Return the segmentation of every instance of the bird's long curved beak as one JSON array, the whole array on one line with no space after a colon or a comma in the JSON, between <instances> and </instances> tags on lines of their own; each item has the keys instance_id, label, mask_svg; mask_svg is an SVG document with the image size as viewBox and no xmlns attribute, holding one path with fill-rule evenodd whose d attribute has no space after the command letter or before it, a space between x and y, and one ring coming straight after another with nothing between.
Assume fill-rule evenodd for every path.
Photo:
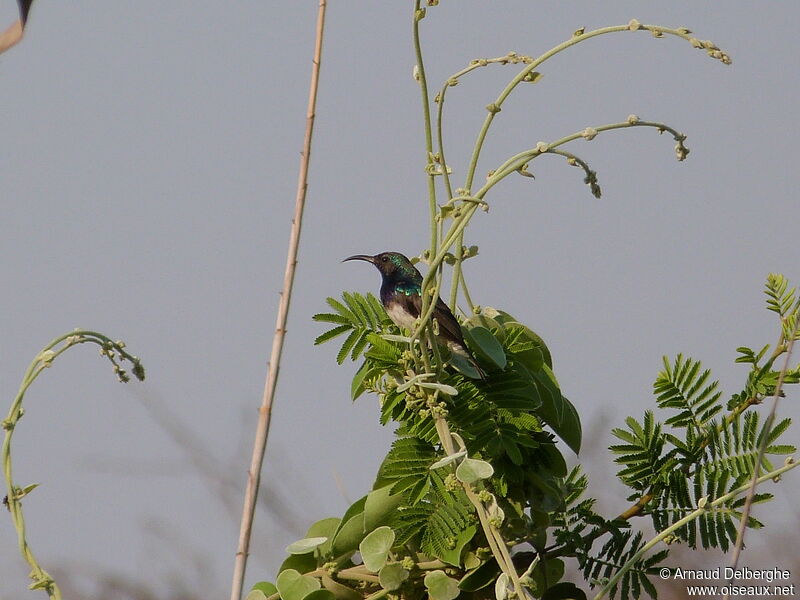
<instances>
[{"instance_id":1,"label":"bird's long curved beak","mask_svg":"<svg viewBox=\"0 0 800 600\"><path fill-rule=\"evenodd\" d=\"M355 255L345 258L342 262L350 261L355 260L359 260L369 262L375 265L375 260L374 256L366 255Z\"/></svg>"}]
</instances>

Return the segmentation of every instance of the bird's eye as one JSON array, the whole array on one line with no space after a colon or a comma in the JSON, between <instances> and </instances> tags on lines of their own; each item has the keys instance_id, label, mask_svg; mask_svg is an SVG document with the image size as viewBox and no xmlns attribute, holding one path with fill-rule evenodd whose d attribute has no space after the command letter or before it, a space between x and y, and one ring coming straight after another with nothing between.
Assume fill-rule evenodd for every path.
<instances>
[{"instance_id":1,"label":"bird's eye","mask_svg":"<svg viewBox=\"0 0 800 600\"><path fill-rule=\"evenodd\" d=\"M385 263L386 262L388 262L388 258L387 256L383 256L381 259L381 261Z\"/></svg>"}]
</instances>

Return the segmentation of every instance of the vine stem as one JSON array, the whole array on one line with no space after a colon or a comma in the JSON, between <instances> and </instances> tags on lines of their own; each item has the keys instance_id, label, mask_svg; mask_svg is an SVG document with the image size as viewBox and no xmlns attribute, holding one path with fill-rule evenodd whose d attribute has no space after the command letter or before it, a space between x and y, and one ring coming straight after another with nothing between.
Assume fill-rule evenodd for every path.
<instances>
[{"instance_id":1,"label":"vine stem","mask_svg":"<svg viewBox=\"0 0 800 600\"><path fill-rule=\"evenodd\" d=\"M17 534L18 546L21 555L31 567L30 577L33 581L29 589L43 589L52 600L60 600L62 596L59 588L54 580L40 565L28 543L21 499L37 485L21 488L14 483L11 451L13 434L24 413L23 400L29 388L43 371L51 366L58 357L72 347L84 343L93 343L100 346L100 353L110 361L120 382L126 382L130 379L120 363L128 361L133 364L132 372L137 379L144 380L144 370L138 358L127 352L122 341L114 341L99 332L77 329L54 339L40 351L28 367L6 418L1 423L5 433L0 457L7 490L5 501Z\"/></svg>"},{"instance_id":2,"label":"vine stem","mask_svg":"<svg viewBox=\"0 0 800 600\"><path fill-rule=\"evenodd\" d=\"M438 233L436 219L437 210L436 199L436 192L432 161L433 151L433 140L430 101L420 39L419 23L426 15L425 9L421 7L421 0L415 0L415 6L413 20L413 42L417 64L415 74L419 84L422 98L426 154L427 188L428 186L430 221L430 250L431 256L437 251Z\"/></svg>"},{"instance_id":3,"label":"vine stem","mask_svg":"<svg viewBox=\"0 0 800 600\"><path fill-rule=\"evenodd\" d=\"M638 550L625 564L600 590L593 600L600 600L605 597L627 571L643 556L652 548L683 526L699 517L707 511L723 504L749 490L752 482L749 482L718 498L709 504L698 508L661 532ZM796 467L800 464L790 458L785 465L766 474L754 480L758 484L771 480Z\"/></svg>"},{"instance_id":4,"label":"vine stem","mask_svg":"<svg viewBox=\"0 0 800 600\"><path fill-rule=\"evenodd\" d=\"M308 101L304 143L300 163L294 213L291 229L282 291L280 297L277 319L264 391L258 419L250 468L248 474L238 543L231 586L231 600L240 600L245 573L261 473L269 431L273 401L275 393L286 331L286 326L297 262L297 258L307 187L307 183L321 59L325 17L327 0L320 0L317 15L315 44Z\"/></svg>"},{"instance_id":5,"label":"vine stem","mask_svg":"<svg viewBox=\"0 0 800 600\"><path fill-rule=\"evenodd\" d=\"M763 436L760 442L757 458L755 462L753 476L748 486L748 491L737 533L737 537L734 547L730 565L733 571L736 569L743 545L745 532L751 511L757 485L759 481L759 472L766 450L770 433L776 417L777 408L786 372L789 368L792 351L798 332L798 325L800 325L800 310L795 313L795 323L787 342L787 348L785 360L777 381L771 409L765 424ZM723 600L728 600L729 592L723 596ZM728 579L726 583L731 584L732 579Z\"/></svg>"},{"instance_id":6,"label":"vine stem","mask_svg":"<svg viewBox=\"0 0 800 600\"><path fill-rule=\"evenodd\" d=\"M420 86L423 107L426 153L426 168L429 200L430 222L430 241L429 258L440 255L437 219L438 208L436 203L435 164L433 150L433 133L429 97L420 39L419 24L427 12L421 6L421 0L415 0L413 22L413 40L417 63L415 74ZM513 583L517 595L521 600L526 597L504 542L498 531L490 523L485 508L469 485L464 485L467 495L475 507L487 538L497 562ZM436 293L441 286L441 258L436 264L431 264L423 284L422 313L427 315L413 333L411 347L415 338L423 341L422 358L426 372L430 372L430 366L425 335L437 293L430 295L428 289L434 289ZM449 455L454 453L452 437L445 419L438 415L435 419L437 431L445 451ZM458 281L461 276L460 265L461 254L459 248L457 267L453 282L453 291L457 292ZM431 336L437 371L441 370L442 364L435 341L435 336ZM446 171L447 167L442 161L443 152L439 158L441 168ZM439 280L434 288L430 288L431 280ZM441 145L441 127L437 129ZM448 177L447 182L448 194L451 194ZM455 307L455 297L450 303Z\"/></svg>"},{"instance_id":7,"label":"vine stem","mask_svg":"<svg viewBox=\"0 0 800 600\"><path fill-rule=\"evenodd\" d=\"M672 35L685 39L691 43L693 39L685 28L675 29L652 25L641 24L633 20L625 25L611 26L580 33L552 48L532 61L513 78L501 92L495 101L487 107L489 110L477 137L470 162L465 185L467 191L471 190L475 172L485 138L496 114L500 112L501 106L514 89L532 72L545 61L566 49L583 41L602 35L619 32L645 30L659 36Z\"/></svg>"},{"instance_id":8,"label":"vine stem","mask_svg":"<svg viewBox=\"0 0 800 600\"><path fill-rule=\"evenodd\" d=\"M512 583L519 600L524 600L528 597L525 593L505 542L500 533L491 523L487 511L470 484L462 483L467 496L475 508L488 543L495 559L503 572L508 576ZM435 415L434 419L437 432L445 452L448 456L456 453L452 437L446 419L439 415Z\"/></svg>"}]
</instances>

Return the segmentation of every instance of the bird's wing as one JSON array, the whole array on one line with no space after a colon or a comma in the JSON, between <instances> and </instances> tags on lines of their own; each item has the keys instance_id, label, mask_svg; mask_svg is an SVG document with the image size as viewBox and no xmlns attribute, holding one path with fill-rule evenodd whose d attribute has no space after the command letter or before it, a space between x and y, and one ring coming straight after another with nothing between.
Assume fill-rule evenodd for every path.
<instances>
[{"instance_id":1,"label":"bird's wing","mask_svg":"<svg viewBox=\"0 0 800 600\"><path fill-rule=\"evenodd\" d=\"M466 349L460 325L456 318L443 300L439 297L436 304L434 315L438 323L439 335L447 341L452 342ZM421 312L422 297L416 294L415 295L403 297L408 311L417 319Z\"/></svg>"},{"instance_id":2,"label":"bird's wing","mask_svg":"<svg viewBox=\"0 0 800 600\"><path fill-rule=\"evenodd\" d=\"M452 312L442 299L438 297L437 302L435 315L438 322L440 335L447 340L455 343L466 350L466 346L464 340L460 324Z\"/></svg>"}]
</instances>

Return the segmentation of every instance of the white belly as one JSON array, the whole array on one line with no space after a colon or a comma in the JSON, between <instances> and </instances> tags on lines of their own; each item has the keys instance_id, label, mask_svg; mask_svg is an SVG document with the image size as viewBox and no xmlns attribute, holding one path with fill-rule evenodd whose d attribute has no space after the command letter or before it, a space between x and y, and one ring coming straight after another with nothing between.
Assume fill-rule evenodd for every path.
<instances>
[{"instance_id":1,"label":"white belly","mask_svg":"<svg viewBox=\"0 0 800 600\"><path fill-rule=\"evenodd\" d=\"M413 330L416 319L414 318L408 313L401 308L398 304L394 304L387 310L387 314L394 323L400 327L410 330Z\"/></svg>"}]
</instances>

